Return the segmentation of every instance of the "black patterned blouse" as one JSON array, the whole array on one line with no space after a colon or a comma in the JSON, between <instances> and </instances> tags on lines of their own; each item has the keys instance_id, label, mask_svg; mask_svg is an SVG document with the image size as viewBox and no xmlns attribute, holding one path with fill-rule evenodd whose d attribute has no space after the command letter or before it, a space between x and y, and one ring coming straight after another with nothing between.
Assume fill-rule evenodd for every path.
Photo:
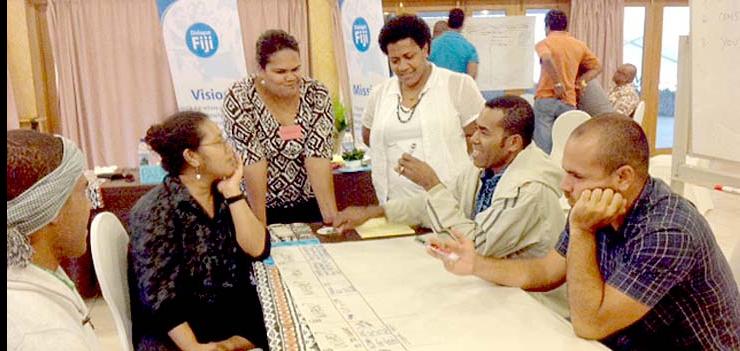
<instances>
[{"instance_id":1,"label":"black patterned blouse","mask_svg":"<svg viewBox=\"0 0 740 351\"><path fill-rule=\"evenodd\" d=\"M278 132L280 125L265 106L255 87L255 77L251 76L236 82L227 92L223 106L225 131L228 138L237 151L245 158L245 166L267 159L268 166L266 204L266 208L289 208L300 202L305 202L314 197L309 181L304 162L307 157L332 159L334 119L331 100L327 88L317 81L303 77L300 92L300 104L295 124L302 128L303 138L284 141L280 138Z\"/></svg>"},{"instance_id":2,"label":"black patterned blouse","mask_svg":"<svg viewBox=\"0 0 740 351\"><path fill-rule=\"evenodd\" d=\"M141 198L131 211L129 218L130 243L129 252L129 284L131 292L132 318L134 345L137 350L159 350L176 349L166 333L183 322L188 322L199 342L223 340L234 335L240 335L266 349L265 327L251 266L252 262L269 256L270 248L268 236L263 253L258 257L250 257L238 245L230 211L222 196L213 188L216 206L214 218L210 218L178 178L167 176L164 181Z\"/></svg>"}]
</instances>

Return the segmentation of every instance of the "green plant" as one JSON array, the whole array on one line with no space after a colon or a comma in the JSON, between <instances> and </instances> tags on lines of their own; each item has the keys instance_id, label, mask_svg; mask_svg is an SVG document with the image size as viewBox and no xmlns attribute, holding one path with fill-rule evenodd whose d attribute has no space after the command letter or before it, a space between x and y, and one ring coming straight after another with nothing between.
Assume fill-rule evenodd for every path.
<instances>
[{"instance_id":1,"label":"green plant","mask_svg":"<svg viewBox=\"0 0 740 351\"><path fill-rule=\"evenodd\" d=\"M348 125L346 119L346 110L344 106L340 101L338 97L333 97L333 107L334 119L335 133L337 134L341 132L346 129Z\"/></svg>"},{"instance_id":2,"label":"green plant","mask_svg":"<svg viewBox=\"0 0 740 351\"><path fill-rule=\"evenodd\" d=\"M358 149L353 149L355 150L344 152L342 155L343 160L347 161L358 160L362 160L365 154L364 150Z\"/></svg>"}]
</instances>

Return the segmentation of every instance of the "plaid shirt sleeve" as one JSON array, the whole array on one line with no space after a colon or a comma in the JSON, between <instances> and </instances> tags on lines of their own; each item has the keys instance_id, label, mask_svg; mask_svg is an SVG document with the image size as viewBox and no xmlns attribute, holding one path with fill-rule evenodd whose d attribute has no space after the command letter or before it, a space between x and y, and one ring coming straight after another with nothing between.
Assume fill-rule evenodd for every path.
<instances>
[{"instance_id":1,"label":"plaid shirt sleeve","mask_svg":"<svg viewBox=\"0 0 740 351\"><path fill-rule=\"evenodd\" d=\"M554 247L557 252L562 256L565 257L567 253L569 241L569 224L567 220L566 221L565 227L563 231L560 235L557 242Z\"/></svg>"},{"instance_id":2,"label":"plaid shirt sleeve","mask_svg":"<svg viewBox=\"0 0 740 351\"><path fill-rule=\"evenodd\" d=\"M628 258L627 262L613 272L606 283L646 305L653 307L679 282L684 279L694 265L696 251L691 236L680 228L663 227L643 234L638 240L631 240L624 253Z\"/></svg>"}]
</instances>

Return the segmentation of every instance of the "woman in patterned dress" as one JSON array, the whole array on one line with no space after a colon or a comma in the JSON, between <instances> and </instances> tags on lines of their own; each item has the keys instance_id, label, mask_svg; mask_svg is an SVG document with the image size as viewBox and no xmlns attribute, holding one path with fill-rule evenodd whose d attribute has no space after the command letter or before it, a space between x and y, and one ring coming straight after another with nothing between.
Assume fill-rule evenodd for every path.
<instances>
[{"instance_id":1,"label":"woman in patterned dress","mask_svg":"<svg viewBox=\"0 0 740 351\"><path fill-rule=\"evenodd\" d=\"M333 146L333 119L331 99L327 89L319 82L302 76L298 44L292 36L282 30L269 30L261 35L256 44L259 71L255 74L235 82L228 91L224 100L225 132L230 141L245 158L244 177L249 202L256 214L264 223L318 222L331 223L337 211L333 187L333 178L330 163Z\"/></svg>"},{"instance_id":2,"label":"woman in patterned dress","mask_svg":"<svg viewBox=\"0 0 740 351\"><path fill-rule=\"evenodd\" d=\"M169 173L163 183L151 190L136 203L129 218L129 228L131 235L129 262L132 311L133 341L136 350L239 350L257 347L267 349L267 339L262 311L252 270L252 262L268 257L270 250L269 237L264 226L251 211L240 188L243 166L234 151L222 136L219 127L200 112L180 112L158 125L152 126L147 132L146 141L162 158L162 166Z\"/></svg>"}]
</instances>

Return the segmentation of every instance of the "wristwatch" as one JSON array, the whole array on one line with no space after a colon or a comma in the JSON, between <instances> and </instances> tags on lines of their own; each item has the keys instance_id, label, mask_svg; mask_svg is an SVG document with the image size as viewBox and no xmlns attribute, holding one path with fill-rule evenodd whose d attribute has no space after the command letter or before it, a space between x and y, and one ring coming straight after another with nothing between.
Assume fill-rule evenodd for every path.
<instances>
[{"instance_id":1,"label":"wristwatch","mask_svg":"<svg viewBox=\"0 0 740 351\"><path fill-rule=\"evenodd\" d=\"M224 199L228 205L230 205L241 200L246 200L244 193L230 197Z\"/></svg>"}]
</instances>

